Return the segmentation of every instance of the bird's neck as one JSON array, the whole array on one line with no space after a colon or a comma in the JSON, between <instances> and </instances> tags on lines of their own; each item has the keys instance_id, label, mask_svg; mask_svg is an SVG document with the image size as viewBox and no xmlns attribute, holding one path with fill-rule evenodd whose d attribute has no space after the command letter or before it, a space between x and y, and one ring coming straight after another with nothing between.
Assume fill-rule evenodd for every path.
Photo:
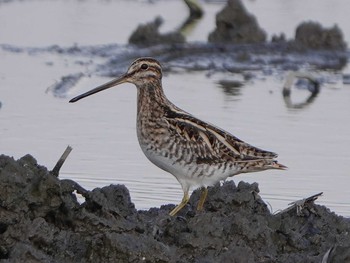
<instances>
[{"instance_id":1,"label":"bird's neck","mask_svg":"<svg viewBox=\"0 0 350 263\"><path fill-rule=\"evenodd\" d=\"M161 81L154 80L137 87L138 96L137 107L137 112L138 116L151 114L155 115L159 115L160 118L165 104L169 103L169 102L165 95L163 90Z\"/></svg>"}]
</instances>

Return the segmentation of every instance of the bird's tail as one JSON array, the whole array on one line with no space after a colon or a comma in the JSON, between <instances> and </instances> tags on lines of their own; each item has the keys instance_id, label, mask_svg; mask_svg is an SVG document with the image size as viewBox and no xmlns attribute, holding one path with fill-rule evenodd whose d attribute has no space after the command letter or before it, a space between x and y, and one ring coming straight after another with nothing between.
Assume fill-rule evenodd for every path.
<instances>
[{"instance_id":1,"label":"bird's tail","mask_svg":"<svg viewBox=\"0 0 350 263\"><path fill-rule=\"evenodd\" d=\"M288 169L288 167L284 165L277 162L278 161L273 161L272 163L271 161L270 167L271 169L275 169L284 170Z\"/></svg>"}]
</instances>

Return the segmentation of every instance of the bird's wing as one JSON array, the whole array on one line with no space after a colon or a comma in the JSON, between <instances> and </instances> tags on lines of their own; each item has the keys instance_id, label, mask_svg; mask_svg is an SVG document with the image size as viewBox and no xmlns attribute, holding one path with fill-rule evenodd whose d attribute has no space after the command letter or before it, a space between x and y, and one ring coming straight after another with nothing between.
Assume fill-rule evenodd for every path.
<instances>
[{"instance_id":1,"label":"bird's wing","mask_svg":"<svg viewBox=\"0 0 350 263\"><path fill-rule=\"evenodd\" d=\"M246 143L227 132L212 125L202 121L190 115L179 112L173 112L165 117L169 127L168 127L174 136L180 137L182 142L187 142L187 147L200 147L196 152L200 153L199 158L210 159L221 159L225 160L229 159L237 161L249 161L263 159L273 159L277 157L277 154L257 148ZM199 146L197 142L200 142Z\"/></svg>"}]
</instances>

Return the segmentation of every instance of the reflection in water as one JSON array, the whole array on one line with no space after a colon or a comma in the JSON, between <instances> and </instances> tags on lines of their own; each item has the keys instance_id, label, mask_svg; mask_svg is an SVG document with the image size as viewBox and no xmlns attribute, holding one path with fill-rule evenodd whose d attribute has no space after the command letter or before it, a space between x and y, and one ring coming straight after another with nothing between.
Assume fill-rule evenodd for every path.
<instances>
[{"instance_id":1,"label":"reflection in water","mask_svg":"<svg viewBox=\"0 0 350 263\"><path fill-rule=\"evenodd\" d=\"M347 84L346 85L350 84L350 74L343 74L342 78L343 82L343 84Z\"/></svg>"},{"instance_id":2,"label":"reflection in water","mask_svg":"<svg viewBox=\"0 0 350 263\"><path fill-rule=\"evenodd\" d=\"M72 74L65 76L62 77L60 81L53 84L49 87L47 88L46 93L51 92L55 97L62 98L66 98L66 96L69 90L76 85L79 81L84 75L84 74L80 72L78 73Z\"/></svg>"},{"instance_id":3,"label":"reflection in water","mask_svg":"<svg viewBox=\"0 0 350 263\"><path fill-rule=\"evenodd\" d=\"M319 82L315 77L308 73L296 72L289 72L287 76L285 84L282 92L285 103L287 107L288 108L297 109L301 109L305 107L313 102L317 96L320 90L320 84ZM302 102L297 103L293 103L293 102L291 98L291 89L293 85L295 78L304 79L308 82L306 84L309 91L310 91L310 95Z\"/></svg>"},{"instance_id":4,"label":"reflection in water","mask_svg":"<svg viewBox=\"0 0 350 263\"><path fill-rule=\"evenodd\" d=\"M241 95L242 95L241 90L241 89L243 86L244 85L243 82L235 80L220 80L218 83L220 88L222 88L222 89L226 95L237 97Z\"/></svg>"}]
</instances>

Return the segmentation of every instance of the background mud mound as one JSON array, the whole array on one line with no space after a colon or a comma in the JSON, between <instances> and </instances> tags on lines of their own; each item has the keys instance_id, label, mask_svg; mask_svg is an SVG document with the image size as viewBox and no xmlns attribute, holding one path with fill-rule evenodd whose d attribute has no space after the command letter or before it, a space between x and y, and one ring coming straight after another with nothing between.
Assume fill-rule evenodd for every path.
<instances>
[{"instance_id":1,"label":"background mud mound","mask_svg":"<svg viewBox=\"0 0 350 263\"><path fill-rule=\"evenodd\" d=\"M213 32L209 34L208 41L214 43L258 43L265 42L266 38L266 34L259 26L257 22L255 17L247 12L241 1L237 0L229 0L227 4L222 11L217 14L216 19L216 28Z\"/></svg>"},{"instance_id":2,"label":"background mud mound","mask_svg":"<svg viewBox=\"0 0 350 263\"><path fill-rule=\"evenodd\" d=\"M320 24L316 22L303 22L296 28L295 39L295 44L299 47L306 49L310 49L317 50L321 49L328 50L346 50L347 45L344 39L342 31L336 25L331 28L325 28Z\"/></svg>"},{"instance_id":3,"label":"background mud mound","mask_svg":"<svg viewBox=\"0 0 350 263\"><path fill-rule=\"evenodd\" d=\"M158 31L163 22L163 18L157 17L154 21L143 25L139 25L137 29L133 32L129 38L129 43L134 44L140 46L148 46L160 44L164 44L185 43L185 38L178 32L173 32L162 34Z\"/></svg>"},{"instance_id":4,"label":"background mud mound","mask_svg":"<svg viewBox=\"0 0 350 263\"><path fill-rule=\"evenodd\" d=\"M160 208L153 208L148 211L137 211L130 199L128 190L123 185L113 185L88 191L71 180L60 180L50 173L45 167L38 165L35 159L29 155L25 156L17 161L2 154L0 158L0 258L7 262L174 262L320 262L327 252L329 262L349 258L350 228L350 221L336 215L323 206L310 204L303 209L300 217L294 209L278 215L272 215L259 195L258 185L240 182L237 187L232 181L210 188L204 212L198 214L194 210L199 197L199 191L195 191L191 197L190 204L182 210L178 217L171 217L167 214L175 205L167 205ZM77 201L74 191L82 194L86 201L80 205Z\"/></svg>"}]
</instances>

